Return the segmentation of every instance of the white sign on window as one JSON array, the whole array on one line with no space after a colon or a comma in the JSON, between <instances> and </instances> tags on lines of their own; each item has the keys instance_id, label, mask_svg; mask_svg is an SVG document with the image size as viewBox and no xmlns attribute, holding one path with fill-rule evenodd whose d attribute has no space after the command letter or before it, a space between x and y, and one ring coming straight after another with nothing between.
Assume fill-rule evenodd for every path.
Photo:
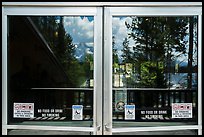
<instances>
[{"instance_id":1,"label":"white sign on window","mask_svg":"<svg viewBox=\"0 0 204 137\"><path fill-rule=\"evenodd\" d=\"M172 118L192 118L192 103L172 103Z\"/></svg>"},{"instance_id":2,"label":"white sign on window","mask_svg":"<svg viewBox=\"0 0 204 137\"><path fill-rule=\"evenodd\" d=\"M16 118L33 118L34 116L34 103L14 103L14 106L13 111L14 109L13 113L13 117Z\"/></svg>"},{"instance_id":3,"label":"white sign on window","mask_svg":"<svg viewBox=\"0 0 204 137\"><path fill-rule=\"evenodd\" d=\"M72 120L82 120L83 118L83 105L72 105Z\"/></svg>"},{"instance_id":4,"label":"white sign on window","mask_svg":"<svg viewBox=\"0 0 204 137\"><path fill-rule=\"evenodd\" d=\"M135 120L135 105L125 105L125 120Z\"/></svg>"}]
</instances>

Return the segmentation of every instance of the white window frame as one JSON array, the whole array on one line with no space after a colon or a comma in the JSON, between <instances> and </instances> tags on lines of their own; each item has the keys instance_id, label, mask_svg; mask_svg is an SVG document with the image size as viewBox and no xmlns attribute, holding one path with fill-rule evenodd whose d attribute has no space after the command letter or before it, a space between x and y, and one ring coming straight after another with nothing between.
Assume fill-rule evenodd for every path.
<instances>
[{"instance_id":1,"label":"white window frame","mask_svg":"<svg viewBox=\"0 0 204 137\"><path fill-rule=\"evenodd\" d=\"M160 131L177 130L198 129L198 134L202 136L202 67L202 39L202 2L80 2L82 3L74 2L2 2L2 134L7 135L7 129L22 129L45 130L75 131L92 132L97 135L123 132L150 131ZM80 127L35 126L21 125L8 125L7 120L7 96L7 38L7 16L10 15L83 15L94 15L94 45L97 44L94 48L94 115L94 128ZM112 128L112 47L109 45L112 45L112 16L120 16L123 15L135 15L139 16L150 15L154 16L183 15L187 16L190 15L198 15L198 28L198 75L199 73L198 82L198 125L162 127L153 127L119 128ZM104 13L101 7L105 7ZM103 56L101 51L104 51Z\"/></svg>"},{"instance_id":2,"label":"white window frame","mask_svg":"<svg viewBox=\"0 0 204 137\"><path fill-rule=\"evenodd\" d=\"M202 8L200 4L200 6L188 5L176 5L176 4L172 6L171 4L167 2L167 5L163 5L153 6L149 5L138 7L130 6L132 7L106 7L105 10L105 45L104 44L105 52L104 50L105 56L104 54L105 60L104 58L105 70L104 77L106 80L104 83L104 91L105 101L104 113L105 111L104 123L103 123L105 131L104 133L107 134L111 135L113 133L131 132L142 131L168 131L181 130L196 129L198 130L198 134L201 135L202 133L202 83L202 71L201 73L202 67L201 63L202 61L202 40L201 42L202 34ZM187 125L179 126L170 126L148 127L139 127L119 128L113 128L112 125L113 124L112 117L112 89L113 91L112 84L112 45L112 31L112 20L113 16L132 16L130 15L137 16L190 16L197 15L198 17L198 78L198 125L191 125L185 126ZM168 6L168 4L171 5L171 6Z\"/></svg>"},{"instance_id":3,"label":"white window frame","mask_svg":"<svg viewBox=\"0 0 204 137\"><path fill-rule=\"evenodd\" d=\"M93 132L93 134L102 134L102 131L100 127L102 123L102 97L101 99L102 93L102 51L102 41L101 37L102 33L102 26L101 22L102 18L102 12L101 8L95 7L64 7L62 4L61 7L40 5L36 6L27 4L23 6L18 3L13 3L13 5L7 4L9 3L4 3L2 9L2 134L7 135L7 129L21 129L44 130L68 131L89 132ZM7 98L9 97L7 93L8 92L7 85L8 87L7 66L8 61L7 58L7 46L8 48L7 41L8 43L7 36L7 20L9 15L28 15L26 16L35 15L44 16L42 15L51 16L59 15L64 16L94 16L94 91L93 100L94 104L93 109L93 127L79 127L57 126L45 126L23 125L9 125L7 122L8 117L7 114L8 109L7 102Z\"/></svg>"}]
</instances>

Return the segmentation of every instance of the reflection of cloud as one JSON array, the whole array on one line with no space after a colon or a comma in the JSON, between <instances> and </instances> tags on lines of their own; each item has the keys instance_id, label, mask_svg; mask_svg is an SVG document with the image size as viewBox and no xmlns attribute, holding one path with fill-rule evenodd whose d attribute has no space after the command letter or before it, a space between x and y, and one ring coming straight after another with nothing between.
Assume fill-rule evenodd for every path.
<instances>
[{"instance_id":1,"label":"reflection of cloud","mask_svg":"<svg viewBox=\"0 0 204 137\"><path fill-rule=\"evenodd\" d=\"M125 22L128 22L131 26L132 18L130 17L114 17L112 21L113 22L112 29L113 36L115 36L115 49L117 49L120 62L123 59L121 58L123 46L122 44L124 40L124 39L128 37L128 33L129 33L127 28L125 24ZM129 42L129 47L133 47L131 46L134 45L134 41L129 39L128 38Z\"/></svg>"},{"instance_id":2,"label":"reflection of cloud","mask_svg":"<svg viewBox=\"0 0 204 137\"><path fill-rule=\"evenodd\" d=\"M88 54L93 56L94 52L94 50L93 43L75 43L76 46L74 47L76 47L75 52L75 58L79 60L80 61L84 61L86 55L88 55Z\"/></svg>"},{"instance_id":3,"label":"reflection of cloud","mask_svg":"<svg viewBox=\"0 0 204 137\"><path fill-rule=\"evenodd\" d=\"M120 44L121 46L123 41L128 35L128 30L125 24L126 20L128 23L132 23L131 22L132 19L129 17L124 18L114 17L112 21L113 21L113 26L112 30L114 37L115 35L115 39L116 45L120 46L119 47L117 47L121 49Z\"/></svg>"},{"instance_id":4,"label":"reflection of cloud","mask_svg":"<svg viewBox=\"0 0 204 137\"><path fill-rule=\"evenodd\" d=\"M87 48L86 50L86 54L93 54L93 53L90 48Z\"/></svg>"},{"instance_id":5,"label":"reflection of cloud","mask_svg":"<svg viewBox=\"0 0 204 137\"><path fill-rule=\"evenodd\" d=\"M125 38L128 37L129 30L127 28L125 24L125 22L126 22L131 25L132 19L131 17L113 17L112 22L113 22L112 29L113 36L115 37L115 45L114 49L117 49L117 52L120 59L121 60L122 51L121 50L123 49L123 45L122 44ZM187 35L182 39L180 41L182 44L185 40L186 42L185 46L186 48L186 52L187 53L183 54L180 52L175 52L175 48L173 51L172 49L172 55L174 56L172 61L176 61L180 66L187 66L188 61L189 43L189 27L186 31ZM193 65L197 65L197 48L195 44L193 46ZM133 51L132 47L136 44L135 43L132 39L128 39L129 41L129 47L131 47L130 50ZM176 46L178 47L178 45L173 45ZM196 41L195 39L194 41Z\"/></svg>"},{"instance_id":6,"label":"reflection of cloud","mask_svg":"<svg viewBox=\"0 0 204 137\"><path fill-rule=\"evenodd\" d=\"M87 46L93 48L94 44L95 43L86 43Z\"/></svg>"},{"instance_id":7,"label":"reflection of cloud","mask_svg":"<svg viewBox=\"0 0 204 137\"><path fill-rule=\"evenodd\" d=\"M82 19L79 15L78 17L64 17L64 25L66 32L70 34L73 39L73 43L78 43L82 42L85 43L89 42L88 43L92 42L93 44L94 39L93 34L94 36L94 30L93 32L94 27L94 23L93 21L89 21L87 16Z\"/></svg>"}]
</instances>

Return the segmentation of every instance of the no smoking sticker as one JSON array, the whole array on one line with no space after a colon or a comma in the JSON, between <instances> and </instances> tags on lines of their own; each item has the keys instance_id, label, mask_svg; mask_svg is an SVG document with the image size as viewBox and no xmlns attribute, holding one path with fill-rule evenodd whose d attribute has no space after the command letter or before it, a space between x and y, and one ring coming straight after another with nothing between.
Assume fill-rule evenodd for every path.
<instances>
[{"instance_id":1,"label":"no smoking sticker","mask_svg":"<svg viewBox=\"0 0 204 137\"><path fill-rule=\"evenodd\" d=\"M172 118L192 118L192 103L172 103Z\"/></svg>"},{"instance_id":2,"label":"no smoking sticker","mask_svg":"<svg viewBox=\"0 0 204 137\"><path fill-rule=\"evenodd\" d=\"M13 117L16 118L33 118L34 116L34 103L14 103L13 110Z\"/></svg>"}]
</instances>

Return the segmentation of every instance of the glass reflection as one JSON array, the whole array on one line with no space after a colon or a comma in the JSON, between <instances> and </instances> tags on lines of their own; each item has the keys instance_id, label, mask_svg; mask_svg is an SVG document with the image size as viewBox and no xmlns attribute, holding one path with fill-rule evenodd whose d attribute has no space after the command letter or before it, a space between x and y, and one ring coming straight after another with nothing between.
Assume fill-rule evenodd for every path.
<instances>
[{"instance_id":1,"label":"glass reflection","mask_svg":"<svg viewBox=\"0 0 204 137\"><path fill-rule=\"evenodd\" d=\"M86 17L79 16L77 17L49 16L47 17L32 17L32 19L35 23L37 27L40 31L46 38L48 42L51 49L55 55L57 59L62 66L66 74L67 78L66 80L62 82L62 86L69 87L90 87L94 84L90 82L92 82L93 76L93 17L86 16Z\"/></svg>"},{"instance_id":2,"label":"glass reflection","mask_svg":"<svg viewBox=\"0 0 204 137\"><path fill-rule=\"evenodd\" d=\"M189 89L196 88L197 82L197 16L187 17L142 17L133 16L129 17L113 17L113 26L112 30L113 34L112 42L113 50L113 86L116 87L143 88L160 88L183 89Z\"/></svg>"},{"instance_id":3,"label":"glass reflection","mask_svg":"<svg viewBox=\"0 0 204 137\"><path fill-rule=\"evenodd\" d=\"M72 105L83 105L83 120L91 121L93 117L93 67L94 41L93 30L94 20L93 16L15 16L9 16L8 19L8 98L8 123L22 122L25 124L34 123L37 125L44 125L49 121L49 126L53 122L68 121L68 122L72 121ZM14 117L14 103L30 103L34 104L33 110L34 116L30 116L26 118L22 117L20 118ZM86 123L86 125L90 126L91 122Z\"/></svg>"},{"instance_id":4,"label":"glass reflection","mask_svg":"<svg viewBox=\"0 0 204 137\"><path fill-rule=\"evenodd\" d=\"M27 23L23 25L28 25L31 30L30 32L23 32L22 37L25 37L24 34L27 35L27 39L29 39L33 44L28 43L24 42L21 46L17 45L16 46L10 45L10 51L13 52L15 51L13 50L24 51L28 53L15 53L14 55L10 55L11 61L18 62L22 64L22 72L28 72L25 77L30 77L29 79L24 81L30 81L29 86L33 88L40 87L40 88L45 87L93 87L93 54L94 48L93 44L94 40L93 35L93 17L85 16L68 17L64 16L33 16L31 17L10 17L10 34L16 38L15 33L20 32L25 26L19 26L14 22L18 22L21 20ZM18 72L13 73L11 80L14 84L19 79L23 80L17 76L21 70L19 65ZM28 37L31 33L37 35L38 39L34 41L34 39ZM22 59L17 58L16 56L22 56ZM15 63L11 63L11 67L16 67L12 65ZM24 87L28 85L27 83ZM25 45L29 45L29 47Z\"/></svg>"},{"instance_id":5,"label":"glass reflection","mask_svg":"<svg viewBox=\"0 0 204 137\"><path fill-rule=\"evenodd\" d=\"M112 66L113 70L113 85L113 121L120 123L123 127L128 125L132 122L134 127L139 122L143 122L142 125L146 122L158 122L158 124L165 122L171 122L171 124L177 122L182 122L184 125L190 121L194 125L197 121L197 78L198 74L197 67L197 52L198 42L197 38L198 28L198 16L178 17L141 17L137 16L123 17L124 16L112 18L113 25L112 26L112 41L113 55L112 53L113 62ZM172 103L192 103L192 118L185 119L180 118L176 119L172 118ZM135 105L135 119L129 120L124 117L129 114L125 110L126 105ZM121 124L120 120L127 123L125 124Z\"/></svg>"}]
</instances>

